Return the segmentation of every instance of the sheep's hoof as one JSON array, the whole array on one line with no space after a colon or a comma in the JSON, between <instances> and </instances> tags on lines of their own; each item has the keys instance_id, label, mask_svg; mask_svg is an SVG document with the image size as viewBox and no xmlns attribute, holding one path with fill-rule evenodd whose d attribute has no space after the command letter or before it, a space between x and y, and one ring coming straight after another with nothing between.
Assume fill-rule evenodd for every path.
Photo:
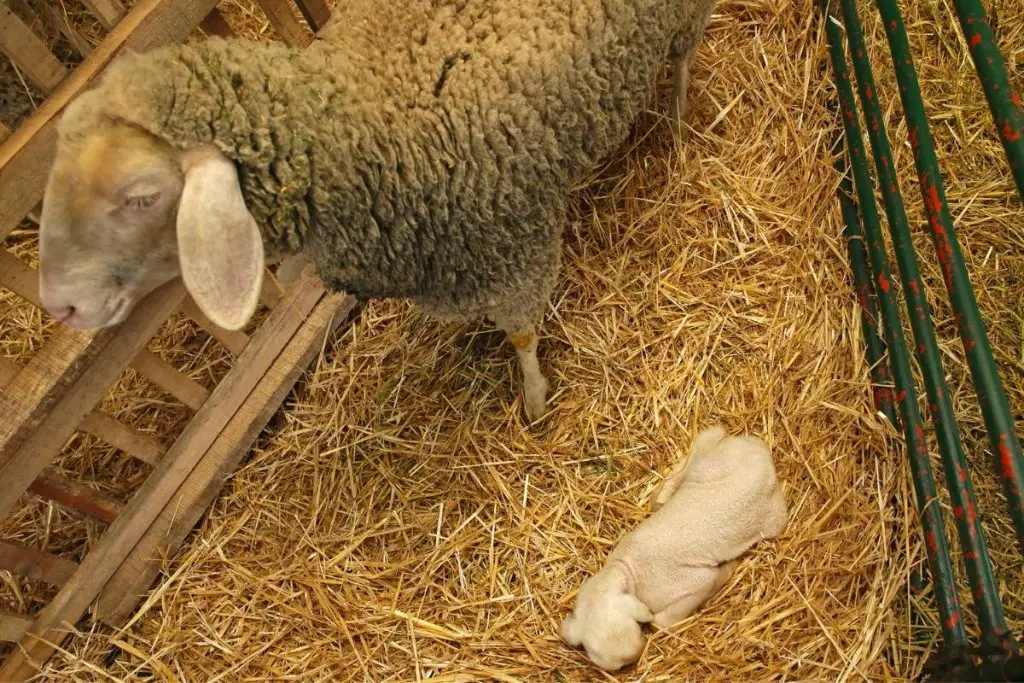
<instances>
[{"instance_id":1,"label":"sheep's hoof","mask_svg":"<svg viewBox=\"0 0 1024 683\"><path fill-rule=\"evenodd\" d=\"M685 93L673 97L672 109L671 115L673 124L681 131L684 127L686 118L689 112L687 97Z\"/></svg>"},{"instance_id":2,"label":"sheep's hoof","mask_svg":"<svg viewBox=\"0 0 1024 683\"><path fill-rule=\"evenodd\" d=\"M549 389L549 384L547 380L542 377L535 381L526 382L524 385L524 403L525 411L531 423L537 421L543 417L547 411L547 396Z\"/></svg>"}]
</instances>

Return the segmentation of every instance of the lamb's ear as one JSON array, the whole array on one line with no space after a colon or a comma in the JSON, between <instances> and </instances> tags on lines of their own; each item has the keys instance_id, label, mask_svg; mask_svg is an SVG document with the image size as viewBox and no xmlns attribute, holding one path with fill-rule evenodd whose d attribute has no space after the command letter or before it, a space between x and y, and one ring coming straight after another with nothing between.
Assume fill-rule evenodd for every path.
<instances>
[{"instance_id":1,"label":"lamb's ear","mask_svg":"<svg viewBox=\"0 0 1024 683\"><path fill-rule=\"evenodd\" d=\"M245 205L234 164L219 152L205 149L186 154L183 163L185 178L177 216L177 239L182 276L186 287L202 311L217 325L228 330L238 330L248 322L257 306L265 265L264 249L258 226Z\"/></svg>"}]
</instances>

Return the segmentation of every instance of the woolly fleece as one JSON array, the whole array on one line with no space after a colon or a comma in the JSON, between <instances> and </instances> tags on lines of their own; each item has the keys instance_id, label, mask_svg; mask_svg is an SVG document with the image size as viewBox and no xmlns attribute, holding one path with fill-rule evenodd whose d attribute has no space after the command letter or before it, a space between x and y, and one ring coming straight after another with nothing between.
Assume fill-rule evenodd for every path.
<instances>
[{"instance_id":1,"label":"woolly fleece","mask_svg":"<svg viewBox=\"0 0 1024 683\"><path fill-rule=\"evenodd\" d=\"M530 329L542 316L557 274L560 238L569 186L621 143L637 115L649 100L654 79L672 44L684 55L693 51L710 15L714 0L464 0L460 2L355 0L338 4L327 32L307 50L218 38L120 57L109 67L99 87L71 104L60 128L64 144L71 144L106 119L134 124L180 149L211 142L237 163L243 195L262 232L270 256L306 249L326 284L361 297L410 297L427 311L443 317L490 317L504 329Z\"/></svg>"}]
</instances>

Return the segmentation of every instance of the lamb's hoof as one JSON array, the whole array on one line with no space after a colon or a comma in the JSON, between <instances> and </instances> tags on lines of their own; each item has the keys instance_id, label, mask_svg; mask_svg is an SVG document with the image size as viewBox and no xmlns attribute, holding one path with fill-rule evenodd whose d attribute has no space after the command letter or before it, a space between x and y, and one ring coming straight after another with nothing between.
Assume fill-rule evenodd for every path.
<instances>
[{"instance_id":1,"label":"lamb's hoof","mask_svg":"<svg viewBox=\"0 0 1024 683\"><path fill-rule=\"evenodd\" d=\"M547 413L547 396L549 389L549 384L547 380L542 378L541 380L534 382L529 382L524 385L524 404L526 415L531 423L538 421Z\"/></svg>"}]
</instances>

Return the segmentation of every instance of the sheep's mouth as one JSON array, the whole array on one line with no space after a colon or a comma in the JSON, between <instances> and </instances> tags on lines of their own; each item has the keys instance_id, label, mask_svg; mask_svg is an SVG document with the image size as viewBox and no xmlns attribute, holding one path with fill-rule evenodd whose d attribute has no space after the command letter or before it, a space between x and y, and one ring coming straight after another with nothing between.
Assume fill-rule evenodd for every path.
<instances>
[{"instance_id":1,"label":"sheep's mouth","mask_svg":"<svg viewBox=\"0 0 1024 683\"><path fill-rule=\"evenodd\" d=\"M76 316L65 323L72 327L84 331L96 330L114 326L124 322L131 310L132 299L128 296L122 295L113 300L111 304L109 298L100 310L95 313L93 317L85 319Z\"/></svg>"}]
</instances>

